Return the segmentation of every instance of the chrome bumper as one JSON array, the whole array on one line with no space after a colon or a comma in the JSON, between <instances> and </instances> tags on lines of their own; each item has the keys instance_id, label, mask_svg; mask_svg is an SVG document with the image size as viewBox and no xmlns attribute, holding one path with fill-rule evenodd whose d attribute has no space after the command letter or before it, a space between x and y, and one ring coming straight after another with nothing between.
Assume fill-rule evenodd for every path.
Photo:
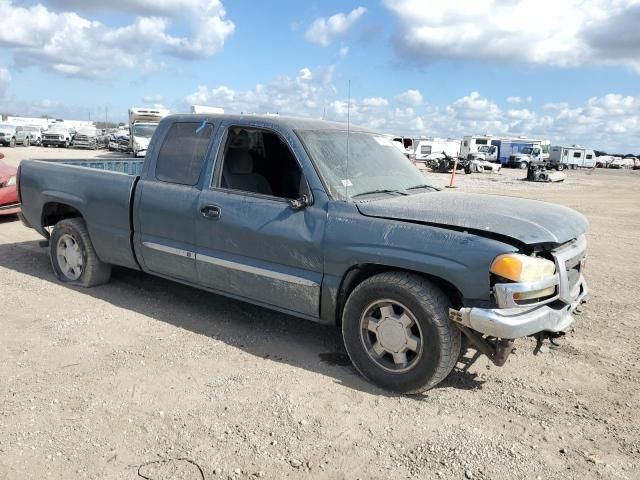
<instances>
[{"instance_id":1,"label":"chrome bumper","mask_svg":"<svg viewBox=\"0 0 640 480\"><path fill-rule=\"evenodd\" d=\"M477 331L485 335L503 339L513 339L528 336L542 331L559 332L566 330L574 321L573 313L588 294L588 288L582 275L574 289L574 300L560 308L554 308L548 305L529 307L495 309L465 308L458 310L450 309L450 317L452 321Z\"/></svg>"}]
</instances>

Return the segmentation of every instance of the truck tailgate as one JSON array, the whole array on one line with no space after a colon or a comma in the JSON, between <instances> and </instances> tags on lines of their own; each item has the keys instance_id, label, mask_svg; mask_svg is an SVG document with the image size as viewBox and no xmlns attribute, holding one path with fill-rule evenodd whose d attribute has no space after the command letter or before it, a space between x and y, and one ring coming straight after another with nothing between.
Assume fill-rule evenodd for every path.
<instances>
[{"instance_id":1,"label":"truck tailgate","mask_svg":"<svg viewBox=\"0 0 640 480\"><path fill-rule=\"evenodd\" d=\"M43 226L43 213L54 203L66 205L80 212L86 223L94 247L99 258L105 262L137 269L138 267L131 248L130 203L138 176L97 168L88 168L77 165L77 161L70 165L65 162L51 162L32 160L22 161L20 168L20 191L22 202L22 212L28 223L42 234L49 237Z\"/></svg>"}]
</instances>

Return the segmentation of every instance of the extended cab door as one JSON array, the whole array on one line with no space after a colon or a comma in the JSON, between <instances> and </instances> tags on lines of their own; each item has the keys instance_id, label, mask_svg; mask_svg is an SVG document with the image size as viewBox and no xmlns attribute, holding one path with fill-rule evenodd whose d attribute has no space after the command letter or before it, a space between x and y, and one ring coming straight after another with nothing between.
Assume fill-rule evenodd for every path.
<instances>
[{"instance_id":1,"label":"extended cab door","mask_svg":"<svg viewBox=\"0 0 640 480\"><path fill-rule=\"evenodd\" d=\"M197 275L195 267L195 225L198 215L197 203L203 178L202 174L212 143L215 127L210 121L179 121L159 125L157 134L162 140L148 151L148 163L136 188L136 197L134 201L134 225L136 253L141 264L146 271L165 276L197 283Z\"/></svg>"},{"instance_id":2,"label":"extended cab door","mask_svg":"<svg viewBox=\"0 0 640 480\"><path fill-rule=\"evenodd\" d=\"M197 269L200 283L209 288L241 298L275 307L285 311L315 318L319 316L320 293L323 271L322 239L326 222L326 204L292 205L292 200L303 198L311 199L311 191L299 160L299 155L304 155L301 145L294 135L272 129L254 128L249 126L223 125L215 172L209 185L203 189L198 200L196 212Z\"/></svg>"}]
</instances>

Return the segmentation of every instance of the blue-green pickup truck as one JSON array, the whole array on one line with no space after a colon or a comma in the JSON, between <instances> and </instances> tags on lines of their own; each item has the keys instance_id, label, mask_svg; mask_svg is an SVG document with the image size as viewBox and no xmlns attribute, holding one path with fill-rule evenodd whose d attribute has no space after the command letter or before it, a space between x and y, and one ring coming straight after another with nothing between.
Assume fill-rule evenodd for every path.
<instances>
[{"instance_id":1,"label":"blue-green pickup truck","mask_svg":"<svg viewBox=\"0 0 640 480\"><path fill-rule=\"evenodd\" d=\"M444 191L429 185L425 178L386 137L365 129L321 121L268 116L178 115L163 119L154 135L144 162L122 172L40 161L23 161L19 169L18 182L24 222L47 238L54 272L59 280L90 288L108 282L112 265L128 267L304 318L341 328L347 352L356 368L367 378L386 389L406 393L422 392L443 381L468 347L503 365L517 338L527 336L547 337L561 334L573 321L572 314L588 293L583 274L588 223L582 215L568 208L524 199Z\"/></svg>"}]
</instances>

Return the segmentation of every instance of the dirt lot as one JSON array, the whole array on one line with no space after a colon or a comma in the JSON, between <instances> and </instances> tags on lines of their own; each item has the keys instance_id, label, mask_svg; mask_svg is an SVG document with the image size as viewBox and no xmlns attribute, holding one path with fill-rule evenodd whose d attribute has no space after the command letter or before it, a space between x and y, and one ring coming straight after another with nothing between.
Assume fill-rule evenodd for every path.
<instances>
[{"instance_id":1,"label":"dirt lot","mask_svg":"<svg viewBox=\"0 0 640 480\"><path fill-rule=\"evenodd\" d=\"M588 278L593 295L561 347L532 356L533 340L522 340L504 368L495 368L482 359L466 373L457 370L439 387L418 397L393 396L365 382L345 360L338 331L131 271L115 270L111 284L88 290L67 287L54 281L46 250L38 247L39 236L14 219L0 221L0 283L2 302L0 333L0 479L56 478L129 479L271 478L384 479L388 478L529 479L640 478L640 362L638 351L640 316L640 172L598 170L592 173L570 171L568 181L559 185L524 183L520 171L506 171L501 175L461 175L457 180L461 190L524 196L563 204L582 211L590 220ZM42 149L3 149L11 163L23 156L41 156ZM445 184L445 175L427 174L434 183ZM48 155L67 153L48 149Z\"/></svg>"}]
</instances>

